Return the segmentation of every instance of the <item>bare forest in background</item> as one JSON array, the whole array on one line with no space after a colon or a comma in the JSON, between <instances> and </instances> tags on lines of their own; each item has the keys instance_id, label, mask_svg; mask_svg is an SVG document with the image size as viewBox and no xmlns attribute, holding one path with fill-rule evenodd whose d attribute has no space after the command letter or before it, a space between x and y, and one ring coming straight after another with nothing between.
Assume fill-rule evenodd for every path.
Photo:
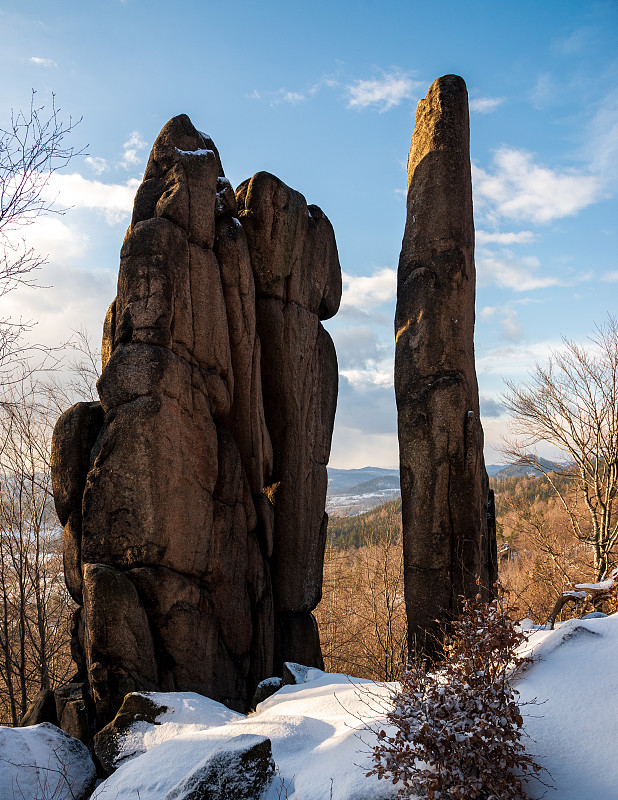
<instances>
[{"instance_id":1,"label":"bare forest in background","mask_svg":"<svg viewBox=\"0 0 618 800\"><path fill-rule=\"evenodd\" d=\"M406 630L401 539L401 500L393 501L358 516L330 518L324 567L324 588L322 601L316 610L326 669L378 680L396 680L406 659ZM584 537L590 524L588 511L577 489L576 476L563 471L549 475L490 478L490 485L495 490L500 581L520 619L526 616L538 624L546 623L558 596L578 583L590 581L594 573L594 548ZM572 522L574 513L579 517L579 529L576 535ZM573 615L573 608L563 608L564 619ZM581 615L595 609L584 605L577 612ZM601 610L614 611L610 603Z\"/></svg>"},{"instance_id":2,"label":"bare forest in background","mask_svg":"<svg viewBox=\"0 0 618 800\"><path fill-rule=\"evenodd\" d=\"M0 561L0 724L16 725L37 693L43 689L52 689L66 682L74 669L71 659L69 627L73 604L65 587L62 552L62 529L56 516L51 487L49 456L52 427L57 415L56 408L50 397L38 394L32 382L28 380L14 385L0 406L0 552L2 557Z\"/></svg>"},{"instance_id":3,"label":"bare forest in background","mask_svg":"<svg viewBox=\"0 0 618 800\"><path fill-rule=\"evenodd\" d=\"M67 385L60 393L48 383L55 370L58 376L71 345L59 343L57 349L35 343L35 320L15 319L6 313L6 303L0 312L0 724L17 725L33 697L42 689L51 689L67 681L72 669L69 644L69 624L73 605L65 588L62 553L62 530L55 515L50 476L50 445L53 426L72 389ZM79 151L66 143L77 123L61 116L53 95L50 109L38 105L34 90L26 110L12 113L8 127L0 130L0 298L4 298L19 287L37 287L37 273L47 264L47 257L28 245L26 229L41 216L65 213L46 193L53 173L65 167Z\"/></svg>"}]
</instances>

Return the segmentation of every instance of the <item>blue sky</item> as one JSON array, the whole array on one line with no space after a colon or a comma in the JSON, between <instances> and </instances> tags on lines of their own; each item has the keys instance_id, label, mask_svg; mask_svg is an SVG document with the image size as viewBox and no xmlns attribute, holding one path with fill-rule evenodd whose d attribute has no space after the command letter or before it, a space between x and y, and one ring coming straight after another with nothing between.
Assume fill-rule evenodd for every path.
<instances>
[{"instance_id":1,"label":"blue sky","mask_svg":"<svg viewBox=\"0 0 618 800\"><path fill-rule=\"evenodd\" d=\"M334 225L344 277L344 297L340 314L327 324L337 346L341 377L331 465L337 467L398 465L392 371L395 276L405 217L405 167L417 102L437 76L457 72L467 81L470 98L478 279L476 353L488 463L496 463L507 420L498 404L504 376L518 381L566 335L582 342L607 312L615 312L618 293L618 2L523 0L519 2L321 2L203 2L144 0L0 2L1 54L0 127L5 127L12 109L27 107L33 87L41 104L49 105L52 91L64 115L83 118L71 141L89 154L74 160L51 188L70 209L63 217L48 218L21 232L50 257L40 281L50 288L21 291L3 299L7 313L37 320L36 339L52 343L65 340L74 328L85 326L98 340L105 311L114 294L119 252L135 191L155 136L170 117L184 112L216 141L226 173L235 185L259 170L271 171L323 209Z\"/></svg>"}]
</instances>

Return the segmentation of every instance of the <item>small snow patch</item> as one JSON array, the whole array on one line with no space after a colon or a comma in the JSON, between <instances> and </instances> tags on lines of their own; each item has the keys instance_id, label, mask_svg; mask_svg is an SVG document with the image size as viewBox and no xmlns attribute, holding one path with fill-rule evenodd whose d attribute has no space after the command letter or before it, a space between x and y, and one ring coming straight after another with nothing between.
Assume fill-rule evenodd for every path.
<instances>
[{"instance_id":1,"label":"small snow patch","mask_svg":"<svg viewBox=\"0 0 618 800\"><path fill-rule=\"evenodd\" d=\"M197 156L203 156L209 154L214 156L214 152L211 150L205 148L193 150L183 150L177 147L176 146L176 151L182 155Z\"/></svg>"}]
</instances>

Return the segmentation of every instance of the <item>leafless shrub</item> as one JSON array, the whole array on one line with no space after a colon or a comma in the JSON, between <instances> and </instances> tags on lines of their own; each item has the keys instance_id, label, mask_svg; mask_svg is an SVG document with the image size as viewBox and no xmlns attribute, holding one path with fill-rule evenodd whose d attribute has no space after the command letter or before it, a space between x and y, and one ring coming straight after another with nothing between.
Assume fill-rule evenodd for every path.
<instances>
[{"instance_id":1,"label":"leafless shrub","mask_svg":"<svg viewBox=\"0 0 618 800\"><path fill-rule=\"evenodd\" d=\"M542 768L525 750L521 740L523 735L523 720L512 681L513 673L527 661L515 652L525 637L507 614L503 593L492 602L483 602L479 594L474 600L463 600L463 613L446 632L444 648L444 665L437 671L429 671L423 661L414 658L402 675L399 687L394 690L387 720L394 728L394 733L378 732L379 741L373 752L374 768L367 774L390 780L399 786L398 796L403 799L418 793L433 800L450 798L460 800L523 800L526 796L523 784L540 774Z\"/></svg>"}]
</instances>

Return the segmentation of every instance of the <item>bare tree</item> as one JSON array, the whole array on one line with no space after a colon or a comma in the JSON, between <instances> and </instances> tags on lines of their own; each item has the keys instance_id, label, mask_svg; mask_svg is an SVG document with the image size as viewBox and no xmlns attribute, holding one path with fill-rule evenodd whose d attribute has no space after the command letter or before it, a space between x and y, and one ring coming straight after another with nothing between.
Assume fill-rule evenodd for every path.
<instances>
[{"instance_id":1,"label":"bare tree","mask_svg":"<svg viewBox=\"0 0 618 800\"><path fill-rule=\"evenodd\" d=\"M65 143L66 138L80 121L62 120L53 95L51 111L37 105L36 94L33 90L28 111L12 112L9 127L0 129L0 299L20 285L34 285L34 273L47 262L47 257L28 245L21 230L42 215L50 213L62 214L66 210L57 207L55 200L47 191L52 175L58 170L66 166L75 155L81 153ZM3 384L11 380L12 361L23 349L20 336L32 327L32 322L13 319L2 310L0 314L0 380Z\"/></svg>"},{"instance_id":2,"label":"bare tree","mask_svg":"<svg viewBox=\"0 0 618 800\"><path fill-rule=\"evenodd\" d=\"M98 396L96 386L97 381L101 373L101 351L93 345L92 338L87 330L83 327L73 331L73 337L63 346L64 356L62 363L63 368L50 372L48 378L44 383L53 408L57 416L66 410L76 402L85 401L98 401Z\"/></svg>"},{"instance_id":3,"label":"bare tree","mask_svg":"<svg viewBox=\"0 0 618 800\"><path fill-rule=\"evenodd\" d=\"M593 550L595 581L601 581L608 576L616 562L615 546L618 540L618 518L616 514L616 496L618 488L618 321L610 315L605 323L596 327L587 347L565 338L563 348L552 353L546 365L536 365L528 382L520 386L507 381L508 391L502 403L513 416L511 425L514 437L504 449L511 461L525 462L542 471L568 516L573 533L580 541L589 543ZM536 448L539 443L548 443L558 449L563 457L562 466L550 465L537 457ZM567 492L563 487L556 477L566 478Z\"/></svg>"},{"instance_id":4,"label":"bare tree","mask_svg":"<svg viewBox=\"0 0 618 800\"><path fill-rule=\"evenodd\" d=\"M557 596L570 589L585 576L589 576L592 571L592 549L590 545L577 539L573 534L568 515L557 497L545 497L540 499L504 495L498 495L502 533L511 545L510 558L501 564L500 577L504 588L523 614L538 623L545 622ZM563 493L570 506L573 499L563 486Z\"/></svg>"},{"instance_id":5,"label":"bare tree","mask_svg":"<svg viewBox=\"0 0 618 800\"><path fill-rule=\"evenodd\" d=\"M12 318L6 309L6 295L20 286L36 286L36 272L48 259L26 243L25 228L42 215L64 213L50 189L51 177L79 152L65 142L77 123L63 120L52 96L51 109L39 105L33 90L28 110L11 114L9 126L0 129L0 298L5 300L0 312L0 722L16 725L34 694L64 682L71 664L67 627L71 601L64 586L62 556L62 531L55 514L50 482L49 451L52 425L57 415L48 386L33 383L32 375L52 353L51 348L26 345L23 336L35 323ZM43 357L35 362L35 353Z\"/></svg>"},{"instance_id":6,"label":"bare tree","mask_svg":"<svg viewBox=\"0 0 618 800\"><path fill-rule=\"evenodd\" d=\"M0 431L4 440L0 456L0 628L0 722L16 725L24 713L29 702L39 690L52 688L66 680L71 665L68 631L71 602L64 584L62 554L62 531L55 513L51 488L49 456L52 420L48 405L33 386L19 384L11 388L10 402L3 402L0 408Z\"/></svg>"}]
</instances>

